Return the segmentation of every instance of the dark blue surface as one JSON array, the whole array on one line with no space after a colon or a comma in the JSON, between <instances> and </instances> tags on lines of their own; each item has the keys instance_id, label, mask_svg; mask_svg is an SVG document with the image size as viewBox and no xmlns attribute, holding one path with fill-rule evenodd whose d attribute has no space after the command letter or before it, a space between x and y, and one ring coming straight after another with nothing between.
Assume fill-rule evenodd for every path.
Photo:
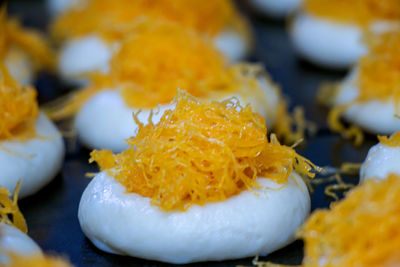
<instances>
[{"instance_id":1,"label":"dark blue surface","mask_svg":"<svg viewBox=\"0 0 400 267\"><path fill-rule=\"evenodd\" d=\"M96 171L96 166L89 166L87 161L89 150L79 148L74 152L67 155L62 171L54 181L36 195L21 201L20 206L26 217L29 228L29 234L45 251L65 255L77 266L162 266L169 265L134 258L111 255L98 250L86 239L80 229L77 217L77 210L81 194L90 180L85 177L85 173ZM252 56L252 60L264 64L275 81L281 84L283 92L290 100L291 106L301 105L305 107L307 118L317 123L320 128L318 134L307 141L305 147L300 147L298 151L318 165L323 166L329 165L338 166L343 162L360 162L364 159L369 147L376 142L376 138L368 135L366 144L357 150L349 142L341 140L338 135L332 133L327 129L325 119L327 114L327 110L317 106L315 102L315 93L321 81L330 81L340 79L345 73L332 72L319 69L296 58L289 42L284 23L271 21L260 18L253 18L252 22L256 36L256 47ZM9 4L11 12L24 18L25 23L44 28L47 20L42 1L16 0L11 0ZM302 257L302 244L300 240L291 245L262 259L287 264L300 264ZM43 102L53 98L63 90L61 85L53 77L45 76L38 81L39 99ZM329 203L324 194L324 189L321 185L312 196L312 208L328 207ZM251 259L244 260L191 264L195 266L234 266L240 264L251 265ZM357 178L349 178L348 181L357 182Z\"/></svg>"}]
</instances>

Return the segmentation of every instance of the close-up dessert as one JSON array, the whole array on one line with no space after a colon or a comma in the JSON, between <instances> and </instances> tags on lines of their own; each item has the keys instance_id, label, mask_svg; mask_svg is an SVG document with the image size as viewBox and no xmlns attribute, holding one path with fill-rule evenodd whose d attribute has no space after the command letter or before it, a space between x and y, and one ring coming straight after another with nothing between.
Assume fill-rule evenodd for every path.
<instances>
[{"instance_id":1,"label":"close-up dessert","mask_svg":"<svg viewBox=\"0 0 400 267\"><path fill-rule=\"evenodd\" d=\"M40 112L36 98L37 93L33 87L20 85L11 76L8 72L6 67L0 63L0 168L2 173L0 177L0 186L4 187L12 191L20 179L21 183L20 197L25 197L34 194L53 179L60 169L64 158L64 146L62 136L54 124L48 119L46 115Z\"/></svg>"},{"instance_id":2,"label":"close-up dessert","mask_svg":"<svg viewBox=\"0 0 400 267\"><path fill-rule=\"evenodd\" d=\"M260 267L285 266L399 266L398 227L400 175L398 164L400 140L397 88L400 84L399 62L397 53L400 43L400 2L396 0L250 0L12 0L1 8L0 69L0 266L160 266L183 265L201 267L256 266Z\"/></svg>"},{"instance_id":3,"label":"close-up dessert","mask_svg":"<svg viewBox=\"0 0 400 267\"><path fill-rule=\"evenodd\" d=\"M134 1L126 0L115 1L109 0L91 0L82 2L76 1L54 18L51 28L52 35L57 42L61 44L59 59L59 68L60 74L64 79L73 82L84 72L97 70L107 72L105 67L113 53L118 50L119 42L124 35L129 32L134 21L144 17L162 20L178 24L204 37L209 38L216 47L231 60L235 61L243 59L251 51L252 37L251 30L247 22L237 11L233 2L229 0L219 0L208 2L193 0L164 0L158 1L138 0ZM75 62L76 69L71 72L64 66L71 60Z\"/></svg>"},{"instance_id":4,"label":"close-up dessert","mask_svg":"<svg viewBox=\"0 0 400 267\"><path fill-rule=\"evenodd\" d=\"M305 0L300 9L290 22L289 29L294 48L298 54L307 60L317 65L329 68L338 69L346 69L358 61L360 56L366 53L368 49L364 42L364 34L370 32L384 32L400 24L400 2L396 0Z\"/></svg>"},{"instance_id":5,"label":"close-up dessert","mask_svg":"<svg viewBox=\"0 0 400 267\"><path fill-rule=\"evenodd\" d=\"M83 231L96 247L106 252L174 263L232 259L267 254L293 241L296 228L304 221L311 207L308 190L300 175L312 177L317 169L311 162L297 154L292 148L280 144L273 134L268 141L264 119L248 106L243 107L237 100L227 100L220 102L202 103L181 91L175 100L175 109L166 111L157 124L150 123L145 127L135 118L139 126L137 136L127 140L130 147L117 155L108 150L93 150L90 160L98 163L102 171L95 176L82 195L78 216ZM146 240L146 236L158 237ZM113 218L120 218L117 224Z\"/></svg>"},{"instance_id":6,"label":"close-up dessert","mask_svg":"<svg viewBox=\"0 0 400 267\"><path fill-rule=\"evenodd\" d=\"M400 59L397 53L398 46L400 45L400 31L391 31L383 34L371 35L367 41L370 52L361 58L342 82L331 86L326 86L323 90L321 95L326 96L327 104L333 106L330 116L330 122L331 128L335 131L342 131L346 136L346 131L338 121L340 117L370 133L388 135L392 134L400 130L400 121L397 117L399 102L398 86L400 85L400 71L398 67Z\"/></svg>"}]
</instances>

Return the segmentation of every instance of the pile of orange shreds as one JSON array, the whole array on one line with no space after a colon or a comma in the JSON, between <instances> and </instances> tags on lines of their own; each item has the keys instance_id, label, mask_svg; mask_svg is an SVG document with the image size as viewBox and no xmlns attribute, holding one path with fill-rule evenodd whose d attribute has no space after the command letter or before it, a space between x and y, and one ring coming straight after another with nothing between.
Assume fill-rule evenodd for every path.
<instances>
[{"instance_id":1,"label":"pile of orange shreds","mask_svg":"<svg viewBox=\"0 0 400 267\"><path fill-rule=\"evenodd\" d=\"M0 63L0 140L13 137L24 138L35 134L35 124L39 111L36 99L37 94L34 88L27 86L20 86L9 74L5 66Z\"/></svg>"},{"instance_id":2,"label":"pile of orange shreds","mask_svg":"<svg viewBox=\"0 0 400 267\"><path fill-rule=\"evenodd\" d=\"M305 224L300 232L300 236L305 240L305 257L302 266L366 266L370 267L381 266L400 266L400 177L395 175L389 175L386 180L380 181L369 180L349 193L343 201L334 204L331 211L325 210L316 211Z\"/></svg>"},{"instance_id":3,"label":"pile of orange shreds","mask_svg":"<svg viewBox=\"0 0 400 267\"><path fill-rule=\"evenodd\" d=\"M258 87L254 89L248 89L253 92L262 90L257 86L257 76L260 68L256 66L247 64L235 65L231 67L226 67L226 60L212 44L194 32L186 29L177 24L164 22L157 20L145 19L136 23L134 31L122 42L120 50L113 56L109 74L96 74L91 76L92 80L91 86L75 94L65 102L52 108L48 115L54 119L61 119L72 116L92 96L104 89L122 89L122 94L127 105L131 107L144 108L153 108L159 104L168 103L175 97L177 88L189 91L193 95L197 97L205 97L210 94L227 93L236 91L242 88L244 84L249 87Z\"/></svg>"},{"instance_id":4,"label":"pile of orange shreds","mask_svg":"<svg viewBox=\"0 0 400 267\"><path fill-rule=\"evenodd\" d=\"M350 23L368 27L372 23L376 21L400 21L400 1L396 0L307 0L302 4L306 11L314 15L342 23Z\"/></svg>"},{"instance_id":5,"label":"pile of orange shreds","mask_svg":"<svg viewBox=\"0 0 400 267\"><path fill-rule=\"evenodd\" d=\"M334 131L341 132L346 137L355 137L357 145L362 142L362 133L360 129L354 126L347 129L341 124L339 120L341 115L353 104L371 101L383 101L381 102L393 101L396 107L398 113L398 105L400 102L400 56L398 52L400 45L400 31L390 31L380 34L374 34L368 35L366 39L370 52L361 58L358 64L359 68L358 79L356 84L359 92L358 97L351 103L339 106L333 108L329 115L329 120L330 126ZM338 92L341 88L340 84L328 89Z\"/></svg>"},{"instance_id":6,"label":"pile of orange shreds","mask_svg":"<svg viewBox=\"0 0 400 267\"><path fill-rule=\"evenodd\" d=\"M400 42L400 31L391 31L386 33L370 36L367 38L367 42L370 52L361 58L359 64L360 73L359 74L359 88L360 86L358 101L379 100L387 101L389 99L397 103L400 103L400 56L399 52Z\"/></svg>"},{"instance_id":7,"label":"pile of orange shreds","mask_svg":"<svg viewBox=\"0 0 400 267\"><path fill-rule=\"evenodd\" d=\"M9 190L0 186L0 223L2 223L14 226L20 230L25 233L27 232L27 228L25 220L22 214L19 209L17 202L20 183L18 183L14 192L12 200L10 198L11 194L10 194Z\"/></svg>"},{"instance_id":8,"label":"pile of orange shreds","mask_svg":"<svg viewBox=\"0 0 400 267\"><path fill-rule=\"evenodd\" d=\"M113 27L123 27L130 24L137 18L145 16L151 18L161 19L177 23L187 28L192 29L203 34L214 36L226 27L234 20L238 19L233 3L229 0L215 0L211 1L195 0L137 0L133 1L129 0L86 0L62 14L53 24L51 30L52 34L56 39L61 40L68 38L86 35L95 32L100 35L104 29L107 31Z\"/></svg>"},{"instance_id":9,"label":"pile of orange shreds","mask_svg":"<svg viewBox=\"0 0 400 267\"><path fill-rule=\"evenodd\" d=\"M6 267L29 267L33 266L48 267L68 267L72 266L65 260L64 259L52 256L45 256L41 254L30 255L26 256L21 255L11 254L8 253L7 255L9 259L9 264L6 265Z\"/></svg>"},{"instance_id":10,"label":"pile of orange shreds","mask_svg":"<svg viewBox=\"0 0 400 267\"><path fill-rule=\"evenodd\" d=\"M256 179L260 177L265 177L278 183L285 184L292 171L312 177L316 166L306 159L298 155L292 148L280 145L276 138L272 137L270 142L266 137L267 133L264 120L260 115L253 113L249 106L243 107L236 101L231 100L202 104L182 91L177 96L175 110L166 111L158 124L153 125L150 117L148 126L144 126L136 119L139 129L137 135L129 140L130 148L115 156L110 150L92 151L90 162L96 161L102 170L107 170L109 174L125 186L127 193L136 193L142 196L152 198L151 203L163 210L185 210L192 204L202 205L208 202L222 201L243 191L258 187Z\"/></svg>"},{"instance_id":11,"label":"pile of orange shreds","mask_svg":"<svg viewBox=\"0 0 400 267\"><path fill-rule=\"evenodd\" d=\"M34 30L23 29L18 20L7 18L5 4L0 9L0 58L4 58L10 48L15 47L20 49L26 53L31 57L35 67L38 69L45 68L52 70L55 65L55 56L54 52L46 41L44 37Z\"/></svg>"},{"instance_id":12,"label":"pile of orange shreds","mask_svg":"<svg viewBox=\"0 0 400 267\"><path fill-rule=\"evenodd\" d=\"M388 138L389 137L383 136L378 136L378 138L379 142L387 146L392 147L399 147L400 145L400 131L398 132L397 132Z\"/></svg>"}]
</instances>

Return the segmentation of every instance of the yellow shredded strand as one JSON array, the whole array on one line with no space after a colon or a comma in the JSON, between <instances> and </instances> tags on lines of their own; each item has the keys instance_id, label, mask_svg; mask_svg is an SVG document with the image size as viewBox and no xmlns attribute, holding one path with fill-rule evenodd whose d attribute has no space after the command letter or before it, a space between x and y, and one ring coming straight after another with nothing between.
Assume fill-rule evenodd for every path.
<instances>
[{"instance_id":1,"label":"yellow shredded strand","mask_svg":"<svg viewBox=\"0 0 400 267\"><path fill-rule=\"evenodd\" d=\"M387 136L378 136L378 138L379 142L387 146L392 147L399 147L400 145L400 131L393 134L393 135L388 138Z\"/></svg>"},{"instance_id":2,"label":"yellow shredded strand","mask_svg":"<svg viewBox=\"0 0 400 267\"><path fill-rule=\"evenodd\" d=\"M71 267L72 265L66 260L65 259L53 256L45 256L41 254L36 254L29 256L25 256L9 253L7 253L8 258L9 262L5 267L29 267L33 266L44 267Z\"/></svg>"},{"instance_id":3,"label":"yellow shredded strand","mask_svg":"<svg viewBox=\"0 0 400 267\"><path fill-rule=\"evenodd\" d=\"M378 21L400 21L400 2L397 0L305 0L302 7L308 12L316 16L325 18L336 22L356 24L362 26L370 26L371 23Z\"/></svg>"},{"instance_id":4,"label":"yellow shredded strand","mask_svg":"<svg viewBox=\"0 0 400 267\"><path fill-rule=\"evenodd\" d=\"M21 230L22 232L27 233L27 226L24 218L18 206L17 201L21 182L20 180L17 184L13 194L13 198L11 200L11 194L8 189L0 186L0 222L6 224L13 226Z\"/></svg>"},{"instance_id":5,"label":"yellow shredded strand","mask_svg":"<svg viewBox=\"0 0 400 267\"><path fill-rule=\"evenodd\" d=\"M108 89L120 90L122 96L129 107L142 108L153 108L160 104L168 103L175 97L177 88L184 90L197 97L220 99L229 93L260 95L261 101L265 99L264 94L258 83L258 77L264 75L261 67L257 65L245 64L238 64L228 67L225 59L212 43L193 32L173 23L166 23L158 20L145 19L135 22L135 31L125 37L120 49L113 57L110 64L110 72L106 74L93 74L89 76L92 81L90 86L47 106L47 112L50 117L56 120L64 119L73 116L86 101L101 90Z\"/></svg>"},{"instance_id":6,"label":"yellow shredded strand","mask_svg":"<svg viewBox=\"0 0 400 267\"><path fill-rule=\"evenodd\" d=\"M31 86L20 86L9 74L6 68L3 64L0 64L0 140L17 137L22 139L30 137L35 135L35 124L38 114L38 105L36 99L36 92Z\"/></svg>"},{"instance_id":7,"label":"yellow shredded strand","mask_svg":"<svg viewBox=\"0 0 400 267\"><path fill-rule=\"evenodd\" d=\"M314 212L299 232L299 236L305 240L305 255L302 266L366 266L370 267L381 266L398 266L400 262L400 218L400 177L392 174L382 181L367 180L364 184L351 191L344 200L333 204L331 210L319 210Z\"/></svg>"},{"instance_id":8,"label":"yellow shredded strand","mask_svg":"<svg viewBox=\"0 0 400 267\"><path fill-rule=\"evenodd\" d=\"M31 29L24 29L17 19L8 18L6 12L6 6L2 5L0 8L0 56L3 60L11 47L15 47L19 48L28 54L32 60L36 69L43 69L53 70L55 66L56 62L55 52L51 49L49 44L43 35Z\"/></svg>"},{"instance_id":9,"label":"yellow shredded strand","mask_svg":"<svg viewBox=\"0 0 400 267\"><path fill-rule=\"evenodd\" d=\"M241 20L231 0L202 1L200 0L137 0L133 1L129 0L87 0L79 3L64 13L55 21L51 27L51 33L56 40L62 40L68 38L86 35L92 33L100 34L109 39L115 37L107 34L112 30L126 33L125 29L135 20L144 16L146 17L160 19L180 24L184 27L206 35L214 36L231 24Z\"/></svg>"},{"instance_id":10,"label":"yellow shredded strand","mask_svg":"<svg viewBox=\"0 0 400 267\"><path fill-rule=\"evenodd\" d=\"M267 177L278 183L284 184L292 170L305 175L313 177L317 167L306 159L298 155L292 148L281 145L273 134L269 142L266 137L267 132L264 119L259 115L252 112L250 106L242 107L237 101L231 100L203 104L181 91L176 100L176 108L165 112L158 124L153 125L150 120L147 126L139 125L139 130L136 137L129 139L130 148L118 155L106 150L94 150L91 154L90 162L96 161L102 170L107 170L109 174L124 185L128 193L136 193L142 196L152 198L151 203L163 210L185 210L192 204L202 205L208 202L221 201L243 191L259 186L255 180L259 177Z\"/></svg>"}]
</instances>

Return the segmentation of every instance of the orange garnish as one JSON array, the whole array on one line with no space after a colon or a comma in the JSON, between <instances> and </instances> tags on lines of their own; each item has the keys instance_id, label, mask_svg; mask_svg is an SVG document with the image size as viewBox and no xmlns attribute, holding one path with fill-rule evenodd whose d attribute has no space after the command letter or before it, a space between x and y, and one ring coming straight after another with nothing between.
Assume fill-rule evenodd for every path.
<instances>
[{"instance_id":1,"label":"orange garnish","mask_svg":"<svg viewBox=\"0 0 400 267\"><path fill-rule=\"evenodd\" d=\"M387 266L400 266L400 177L392 174L382 181L367 180L364 184L351 191L344 200L334 203L331 210L319 210L313 213L298 234L305 240L305 257L302 266L366 266L370 267Z\"/></svg>"},{"instance_id":2,"label":"orange garnish","mask_svg":"<svg viewBox=\"0 0 400 267\"><path fill-rule=\"evenodd\" d=\"M66 260L53 256L45 256L41 254L37 254L29 256L25 256L21 255L7 253L9 263L4 266L9 267L28 267L32 266L49 267L70 267L73 265L69 264Z\"/></svg>"},{"instance_id":3,"label":"orange garnish","mask_svg":"<svg viewBox=\"0 0 400 267\"><path fill-rule=\"evenodd\" d=\"M228 67L225 59L216 49L212 43L193 32L173 23L168 23L157 20L144 19L136 22L133 30L121 44L121 48L113 57L110 64L110 72L106 74L94 74L90 75L92 81L91 85L75 94L69 99L56 104L54 108L50 107L48 115L54 119L62 119L74 115L87 100L100 91L106 89L115 89L120 90L127 106L137 108L153 108L160 104L168 103L175 97L177 88L189 91L193 96L207 98L211 97L222 98L219 94L240 93L251 95L260 95L259 99L262 101L266 98L258 83L258 79L263 72L260 66L248 64L238 64Z\"/></svg>"},{"instance_id":4,"label":"orange garnish","mask_svg":"<svg viewBox=\"0 0 400 267\"><path fill-rule=\"evenodd\" d=\"M378 21L400 21L400 1L396 0L304 0L303 6L306 11L316 16L343 23L348 23L357 24L361 26L370 26L371 23Z\"/></svg>"},{"instance_id":5,"label":"orange garnish","mask_svg":"<svg viewBox=\"0 0 400 267\"><path fill-rule=\"evenodd\" d=\"M6 14L6 7L4 4L0 9L0 57L4 59L5 56L11 47L19 48L30 56L34 64L37 69L44 68L51 70L55 67L55 55L48 43L42 35L35 31L30 29L24 29L18 20L8 18Z\"/></svg>"},{"instance_id":6,"label":"orange garnish","mask_svg":"<svg viewBox=\"0 0 400 267\"><path fill-rule=\"evenodd\" d=\"M396 147L400 146L400 132L398 132L389 137L385 136L378 136L378 138L379 142L387 146L392 147Z\"/></svg>"},{"instance_id":7,"label":"orange garnish","mask_svg":"<svg viewBox=\"0 0 400 267\"><path fill-rule=\"evenodd\" d=\"M82 1L61 15L54 23L51 28L52 34L56 39L61 40L68 38L86 35L92 33L101 34L108 31L112 28L118 30L130 25L136 19L143 16L174 22L200 33L213 36L217 34L231 23L237 16L233 3L229 0L215 0L211 1L193 0L137 0L133 1L129 0L89 0Z\"/></svg>"},{"instance_id":8,"label":"orange garnish","mask_svg":"<svg viewBox=\"0 0 400 267\"><path fill-rule=\"evenodd\" d=\"M20 86L9 74L5 66L0 64L0 140L14 137L25 138L35 134L35 124L39 109L36 99L36 91L31 86Z\"/></svg>"},{"instance_id":9,"label":"orange garnish","mask_svg":"<svg viewBox=\"0 0 400 267\"><path fill-rule=\"evenodd\" d=\"M18 195L20 187L20 181L19 181L14 191L13 198L10 198L11 194L8 189L4 188L0 186L0 223L11 225L17 228L23 232L27 234L27 228L25 220L19 208L17 203Z\"/></svg>"},{"instance_id":10,"label":"orange garnish","mask_svg":"<svg viewBox=\"0 0 400 267\"><path fill-rule=\"evenodd\" d=\"M96 161L99 165L101 170L105 170L118 181L125 186L127 193L136 193L142 196L151 198L151 203L163 210L185 210L191 205L195 204L202 205L208 202L222 201L243 191L259 187L256 178L265 177L281 184L285 184L292 171L312 177L315 166L308 160L298 155L292 148L281 145L273 135L268 142L264 118L254 113L250 106L242 107L237 101L231 100L203 104L181 91L176 100L176 108L165 112L158 124L153 125L150 118L148 125L144 126L136 119L139 129L137 136L128 140L130 148L117 155L107 150L94 150L91 154L90 162Z\"/></svg>"}]
</instances>

